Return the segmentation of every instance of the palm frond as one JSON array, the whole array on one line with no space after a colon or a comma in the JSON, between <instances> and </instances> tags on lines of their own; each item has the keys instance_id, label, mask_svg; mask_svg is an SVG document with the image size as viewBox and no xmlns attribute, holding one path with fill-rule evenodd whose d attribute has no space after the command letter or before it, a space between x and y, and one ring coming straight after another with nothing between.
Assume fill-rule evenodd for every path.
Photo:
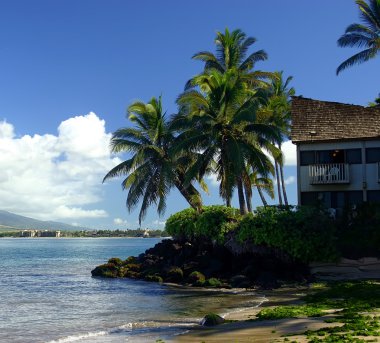
<instances>
[{"instance_id":1,"label":"palm frond","mask_svg":"<svg viewBox=\"0 0 380 343\"><path fill-rule=\"evenodd\" d=\"M378 50L374 48L370 48L362 51L352 56L339 65L336 71L337 76L339 73L347 68L357 64L360 64L374 57L375 57L378 52Z\"/></svg>"}]
</instances>

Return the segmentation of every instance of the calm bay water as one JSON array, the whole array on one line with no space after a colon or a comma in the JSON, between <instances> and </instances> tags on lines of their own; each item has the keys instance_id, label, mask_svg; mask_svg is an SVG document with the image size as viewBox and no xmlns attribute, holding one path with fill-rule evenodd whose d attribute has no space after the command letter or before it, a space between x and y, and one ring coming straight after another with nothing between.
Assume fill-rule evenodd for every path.
<instances>
[{"instance_id":1,"label":"calm bay water","mask_svg":"<svg viewBox=\"0 0 380 343\"><path fill-rule=\"evenodd\" d=\"M197 323L204 314L211 311L227 312L239 306L254 306L262 300L258 297L246 292L241 293L198 290L175 287L125 279L108 279L92 278L90 271L97 265L105 262L111 257L119 257L123 259L131 255L138 255L157 243L160 239L134 239L130 238L110 239L48 239L33 238L29 239L0 239L0 342L20 342L25 343L44 342L153 342L159 338L167 339Z\"/></svg>"}]
</instances>

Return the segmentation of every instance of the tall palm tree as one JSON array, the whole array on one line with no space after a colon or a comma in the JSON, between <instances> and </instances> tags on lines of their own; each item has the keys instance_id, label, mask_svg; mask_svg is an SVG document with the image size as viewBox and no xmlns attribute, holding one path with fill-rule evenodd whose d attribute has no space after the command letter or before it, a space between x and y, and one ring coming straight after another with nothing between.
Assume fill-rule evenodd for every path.
<instances>
[{"instance_id":1,"label":"tall palm tree","mask_svg":"<svg viewBox=\"0 0 380 343\"><path fill-rule=\"evenodd\" d=\"M274 155L278 151L271 143L271 139L277 139L278 131L272 125L255 123L255 115L259 102L257 92L249 88L240 76L239 72L235 67L222 72L212 68L203 74L196 77L192 80L193 88L182 93L177 100L180 109L179 114L173 121L181 124L183 128L187 128L178 137L179 142L177 149L184 147L191 150L203 152L199 157L193 168L202 175L206 167L214 166L220 184L219 191L222 198L229 204L235 186L238 192L240 210L242 214L248 213L244 193L244 188L246 165L254 165L263 175L273 168L270 159L263 153L263 148L270 150Z\"/></svg>"},{"instance_id":2,"label":"tall palm tree","mask_svg":"<svg viewBox=\"0 0 380 343\"><path fill-rule=\"evenodd\" d=\"M289 138L290 130L290 104L291 98L295 93L295 89L289 85L293 78L290 76L284 80L283 71L279 72L274 72L275 77L271 80L271 84L268 90L269 96L269 100L266 106L262 110L264 121L268 121L277 127L278 127L281 132L276 142L274 142L281 151L283 141ZM283 154L280 154L275 161L275 174L277 181L277 191L280 205L282 205L284 200L285 205L288 205L286 190L284 179L283 162Z\"/></svg>"},{"instance_id":3,"label":"tall palm tree","mask_svg":"<svg viewBox=\"0 0 380 343\"><path fill-rule=\"evenodd\" d=\"M224 73L231 69L236 69L239 73L249 85L252 88L258 88L267 86L266 80L272 77L272 73L257 70L253 70L257 62L267 60L267 53L263 50L259 50L247 55L250 48L257 40L253 37L247 37L245 33L238 29L231 32L226 28L224 32L217 32L215 40L216 50L216 54L206 51L199 52L193 55L192 59L203 61L204 63L204 72L214 69L222 73ZM184 89L192 88L192 80L189 80Z\"/></svg>"},{"instance_id":4,"label":"tall palm tree","mask_svg":"<svg viewBox=\"0 0 380 343\"><path fill-rule=\"evenodd\" d=\"M182 107L182 114L186 112L191 113L190 117L200 125L202 130L207 131L202 125L208 126L208 136L212 149L207 150L207 144L203 144L205 152L210 154L197 164L201 169L209 165L213 159L220 182L220 194L229 206L231 201L233 190L237 187L241 213L247 212L245 197L250 199L251 191L250 179L245 172L249 159L262 153L263 146L268 145L267 149L273 149L273 145L269 146L268 141L264 139L265 134L257 132L261 129L268 134L268 126L263 125L260 129L255 120L255 115L257 108L257 101L260 97L261 89L268 87L268 79L272 78L272 73L253 70L256 62L267 60L267 53L261 49L248 55L248 51L257 39L248 36L238 29L231 32L226 28L224 33L218 32L215 40L216 48L216 54L206 51L196 53L192 58L204 62L203 74L198 75L188 81L185 87L185 93L181 95L178 102ZM251 162L261 164L263 173L267 173L271 168L271 164L260 155L259 159ZM239 145L238 140L240 134L242 139L249 137L250 143ZM211 138L217 131L220 135L219 145ZM248 157L252 148L247 148L250 144L255 146L252 156ZM183 111L184 103L187 103L187 110ZM194 105L195 97L199 103ZM275 131L270 128L272 136ZM246 203L250 208L250 201ZM194 131L195 136L200 136Z\"/></svg>"},{"instance_id":5,"label":"tall palm tree","mask_svg":"<svg viewBox=\"0 0 380 343\"><path fill-rule=\"evenodd\" d=\"M368 0L368 4L365 0L356 0L356 3L359 7L361 21L362 19L363 24L354 23L347 27L344 34L337 41L339 47L353 47L363 48L365 49L349 58L339 65L336 71L337 76L342 71L351 66L365 62L375 57L380 50L380 0Z\"/></svg>"},{"instance_id":6,"label":"tall palm tree","mask_svg":"<svg viewBox=\"0 0 380 343\"><path fill-rule=\"evenodd\" d=\"M130 212L141 200L141 206L139 214L139 224L143 220L150 205L155 204L160 215L164 213L166 206L166 199L169 192L175 186L194 209L200 211L202 203L200 194L190 182L184 185L186 170L195 156L188 153L173 155L174 130L166 120L162 107L161 97L157 98L153 97L148 103L137 101L130 105L127 111L129 119L135 126L122 128L113 133L111 141L111 149L113 153L125 152L132 153L132 157L113 168L104 177L103 182L108 179L124 175L126 177L122 183L123 189L128 189L126 205Z\"/></svg>"}]
</instances>

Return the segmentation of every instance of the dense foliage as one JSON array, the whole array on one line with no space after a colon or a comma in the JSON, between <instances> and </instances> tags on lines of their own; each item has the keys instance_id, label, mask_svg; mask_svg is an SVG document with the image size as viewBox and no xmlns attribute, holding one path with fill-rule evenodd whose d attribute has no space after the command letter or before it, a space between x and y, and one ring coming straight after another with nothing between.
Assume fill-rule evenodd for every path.
<instances>
[{"instance_id":1,"label":"dense foliage","mask_svg":"<svg viewBox=\"0 0 380 343\"><path fill-rule=\"evenodd\" d=\"M270 196L274 195L270 176L274 174L274 168L271 157L276 161L276 169L280 170L281 177L277 184L283 183L281 143L289 130L289 111L290 95L294 94L294 89L288 87L291 77L283 79L282 72L267 72L256 69L256 64L267 59L265 50L250 51L257 39L246 35L240 28L230 31L227 27L224 32L217 32L215 42L215 52L203 51L196 53L192 58L203 63L203 70L188 81L183 92L177 98L178 111L169 118L163 108L161 97L153 97L148 102L136 101L129 106L127 111L128 125L114 132L111 141L111 152L116 153L127 153L129 158L113 168L104 176L104 181L111 178L123 176L122 188L128 191L126 205L129 211L140 206L139 222L143 221L150 206L155 206L159 215L163 214L166 208L166 200L171 190L176 188L196 212L201 212L203 201L197 187L208 190L203 178L211 173L216 175L219 186L219 194L226 205L230 205L235 191L238 196L240 214L245 214L252 211L252 188L257 188L265 204L265 200L262 190ZM199 224L199 236L209 235L210 228ZM221 237L224 231L229 231L232 227L222 227L216 226ZM287 205L285 189L283 185L284 200ZM187 230L186 224L182 229Z\"/></svg>"},{"instance_id":2,"label":"dense foliage","mask_svg":"<svg viewBox=\"0 0 380 343\"><path fill-rule=\"evenodd\" d=\"M202 213L198 214L193 210L187 209L173 215L167 220L166 229L170 235L177 239L190 241L197 240L207 241L222 244L232 235L238 244L242 245L247 243L266 248L282 253L292 259L304 262L319 261L334 261L340 256L351 258L357 258L367 256L380 256L380 206L375 204L367 204L346 212L337 220L332 219L322 208L305 206L296 207L288 206L270 206L257 208L255 212L242 216L238 215L238 210L222 206L212 206L204 207Z\"/></svg>"},{"instance_id":3,"label":"dense foliage","mask_svg":"<svg viewBox=\"0 0 380 343\"><path fill-rule=\"evenodd\" d=\"M343 255L355 258L366 256L380 256L380 204L369 203L359 206L354 209L346 210L344 214L338 223L338 246Z\"/></svg>"},{"instance_id":4,"label":"dense foliage","mask_svg":"<svg viewBox=\"0 0 380 343\"><path fill-rule=\"evenodd\" d=\"M165 230L170 235L174 237L179 240L193 240L195 235L195 222L197 218L197 212L191 208L186 209L171 215L167 220L165 226Z\"/></svg>"},{"instance_id":5,"label":"dense foliage","mask_svg":"<svg viewBox=\"0 0 380 343\"><path fill-rule=\"evenodd\" d=\"M165 230L172 236L179 240L184 240L205 239L222 243L226 233L235 227L234 223L237 223L239 217L239 211L233 208L219 205L212 206L204 206L202 213L198 214L192 209L186 209L170 216L167 220Z\"/></svg>"},{"instance_id":6,"label":"dense foliage","mask_svg":"<svg viewBox=\"0 0 380 343\"><path fill-rule=\"evenodd\" d=\"M337 252L335 246L335 228L332 219L324 212L318 208L308 207L300 207L296 209L291 207L263 207L256 210L255 214L250 214L244 217L240 223L237 237L240 242L250 241L256 244L277 248L285 252L293 258L301 260L305 262L314 261L326 261L331 260L337 257Z\"/></svg>"}]
</instances>

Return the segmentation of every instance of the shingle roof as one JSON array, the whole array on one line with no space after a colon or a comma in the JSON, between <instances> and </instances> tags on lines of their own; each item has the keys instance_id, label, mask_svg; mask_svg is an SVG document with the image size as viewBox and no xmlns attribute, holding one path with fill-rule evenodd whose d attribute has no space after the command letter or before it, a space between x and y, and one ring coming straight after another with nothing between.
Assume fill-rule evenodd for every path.
<instances>
[{"instance_id":1,"label":"shingle roof","mask_svg":"<svg viewBox=\"0 0 380 343\"><path fill-rule=\"evenodd\" d=\"M366 107L355 105L323 101L300 97L293 97L291 113L292 119L291 139L294 143L301 142L362 139L371 139L380 138L380 107Z\"/></svg>"}]
</instances>

